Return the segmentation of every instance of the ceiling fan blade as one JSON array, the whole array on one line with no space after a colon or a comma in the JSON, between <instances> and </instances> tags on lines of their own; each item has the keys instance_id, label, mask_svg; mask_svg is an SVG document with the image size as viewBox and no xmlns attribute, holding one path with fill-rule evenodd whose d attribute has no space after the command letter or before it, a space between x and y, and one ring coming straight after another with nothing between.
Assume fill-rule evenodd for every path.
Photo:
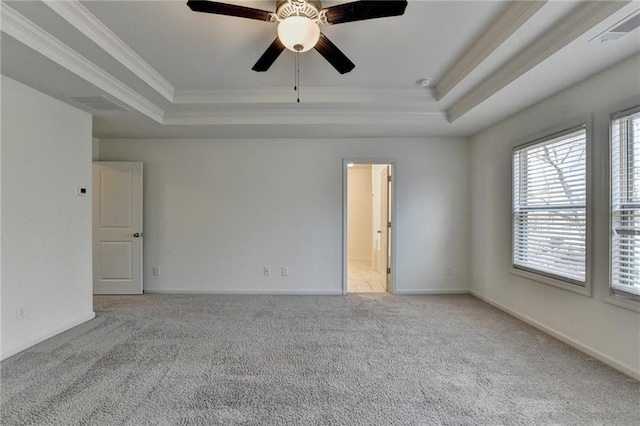
<instances>
[{"instance_id":1,"label":"ceiling fan blade","mask_svg":"<svg viewBox=\"0 0 640 426\"><path fill-rule=\"evenodd\" d=\"M349 73L355 66L338 47L329 40L325 35L321 33L318 43L313 47L341 74Z\"/></svg>"},{"instance_id":2,"label":"ceiling fan blade","mask_svg":"<svg viewBox=\"0 0 640 426\"><path fill-rule=\"evenodd\" d=\"M263 72L267 71L279 56L285 48L285 47L279 39L280 38L276 38L270 46L266 50L256 63L251 69L258 72Z\"/></svg>"},{"instance_id":3,"label":"ceiling fan blade","mask_svg":"<svg viewBox=\"0 0 640 426\"><path fill-rule=\"evenodd\" d=\"M199 0L190 0L186 2L191 11L231 16L266 21L271 21L272 12L230 4L211 1Z\"/></svg>"},{"instance_id":4,"label":"ceiling fan blade","mask_svg":"<svg viewBox=\"0 0 640 426\"><path fill-rule=\"evenodd\" d=\"M325 10L327 23L334 24L387 17L403 15L408 3L406 0L378 0L368 1L362 0L338 5L326 8Z\"/></svg>"}]
</instances>

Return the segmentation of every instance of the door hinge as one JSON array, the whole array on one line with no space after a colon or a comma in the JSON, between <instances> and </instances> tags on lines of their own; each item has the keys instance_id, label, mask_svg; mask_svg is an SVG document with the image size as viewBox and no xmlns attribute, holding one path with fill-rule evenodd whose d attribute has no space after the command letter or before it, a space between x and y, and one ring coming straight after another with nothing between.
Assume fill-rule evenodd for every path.
<instances>
[{"instance_id":1,"label":"door hinge","mask_svg":"<svg viewBox=\"0 0 640 426\"><path fill-rule=\"evenodd\" d=\"M391 268L387 268L387 274L390 274L391 272Z\"/></svg>"},{"instance_id":2,"label":"door hinge","mask_svg":"<svg viewBox=\"0 0 640 426\"><path fill-rule=\"evenodd\" d=\"M388 228L391 228L391 222L388 222Z\"/></svg>"},{"instance_id":3,"label":"door hinge","mask_svg":"<svg viewBox=\"0 0 640 426\"><path fill-rule=\"evenodd\" d=\"M388 175L388 182L391 182L392 180L392 176L390 175Z\"/></svg>"}]
</instances>

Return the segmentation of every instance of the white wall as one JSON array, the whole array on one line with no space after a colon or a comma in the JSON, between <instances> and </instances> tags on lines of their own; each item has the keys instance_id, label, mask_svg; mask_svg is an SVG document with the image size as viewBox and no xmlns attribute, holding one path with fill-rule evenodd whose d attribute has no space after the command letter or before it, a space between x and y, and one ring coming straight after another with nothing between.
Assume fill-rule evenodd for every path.
<instances>
[{"instance_id":1,"label":"white wall","mask_svg":"<svg viewBox=\"0 0 640 426\"><path fill-rule=\"evenodd\" d=\"M1 190L2 204L2 250L1 327L1 353L3 359L30 346L93 317L91 274L91 196L77 197L77 185L83 185L91 189L91 116L85 113L3 76L2 81L2 127ZM18 322L15 310L20 307L26 307L27 317Z\"/></svg>"},{"instance_id":2,"label":"white wall","mask_svg":"<svg viewBox=\"0 0 640 426\"><path fill-rule=\"evenodd\" d=\"M311 140L303 139L269 140L100 140L100 160L143 161L145 170L144 193L145 247L144 262L144 291L205 292L273 292L341 294L342 288L343 158L388 158L397 160L397 289L401 292L434 292L468 289L469 213L469 146L467 140L438 138L422 140L355 139ZM280 276L280 266L290 267L290 277ZM261 270L266 265L271 267L271 277L264 277ZM160 277L152 277L152 266L160 266ZM444 266L452 266L453 276L444 276Z\"/></svg>"},{"instance_id":3,"label":"white wall","mask_svg":"<svg viewBox=\"0 0 640 426\"><path fill-rule=\"evenodd\" d=\"M347 222L348 234L348 260L363 260L371 262L372 256L372 165L359 165L348 169L348 210L347 214L348 218Z\"/></svg>"},{"instance_id":4,"label":"white wall","mask_svg":"<svg viewBox=\"0 0 640 426\"><path fill-rule=\"evenodd\" d=\"M607 166L609 114L632 102L640 103L640 57L636 56L620 64L540 103L484 131L472 138L471 146L472 244L471 280L474 293L522 317L591 354L630 374L640 375L640 313L604 302L608 297L608 213ZM594 207L593 278L593 297L587 297L510 274L511 263L511 149L513 143L525 137L586 114L592 114L593 126L593 155L592 172L594 191L591 201Z\"/></svg>"}]
</instances>

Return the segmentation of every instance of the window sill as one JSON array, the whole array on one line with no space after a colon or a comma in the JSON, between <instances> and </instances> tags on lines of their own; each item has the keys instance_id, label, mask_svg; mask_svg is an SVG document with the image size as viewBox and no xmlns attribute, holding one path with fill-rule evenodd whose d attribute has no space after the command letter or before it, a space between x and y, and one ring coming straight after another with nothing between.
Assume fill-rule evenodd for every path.
<instances>
[{"instance_id":1,"label":"window sill","mask_svg":"<svg viewBox=\"0 0 640 426\"><path fill-rule=\"evenodd\" d=\"M603 299L604 302L626 309L637 312L640 312L640 301L638 301L614 294L613 294Z\"/></svg>"},{"instance_id":2,"label":"window sill","mask_svg":"<svg viewBox=\"0 0 640 426\"><path fill-rule=\"evenodd\" d=\"M590 285L586 285L583 287L557 279L541 275L531 272L512 267L510 272L515 275L545 284L568 291L582 295L586 297L592 297Z\"/></svg>"}]
</instances>

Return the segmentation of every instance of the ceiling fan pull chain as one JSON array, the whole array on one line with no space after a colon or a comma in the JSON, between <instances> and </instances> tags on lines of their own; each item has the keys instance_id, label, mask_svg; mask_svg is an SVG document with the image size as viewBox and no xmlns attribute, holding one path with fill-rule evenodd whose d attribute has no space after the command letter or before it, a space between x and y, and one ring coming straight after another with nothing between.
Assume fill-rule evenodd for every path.
<instances>
[{"instance_id":1,"label":"ceiling fan pull chain","mask_svg":"<svg viewBox=\"0 0 640 426\"><path fill-rule=\"evenodd\" d=\"M294 90L297 94L297 103L300 103L300 98L299 93L300 89L299 76L299 52L295 52L294 73Z\"/></svg>"},{"instance_id":2,"label":"ceiling fan pull chain","mask_svg":"<svg viewBox=\"0 0 640 426\"><path fill-rule=\"evenodd\" d=\"M297 97L297 103L300 103L300 67L299 56L299 52L296 52L296 77Z\"/></svg>"}]
</instances>

